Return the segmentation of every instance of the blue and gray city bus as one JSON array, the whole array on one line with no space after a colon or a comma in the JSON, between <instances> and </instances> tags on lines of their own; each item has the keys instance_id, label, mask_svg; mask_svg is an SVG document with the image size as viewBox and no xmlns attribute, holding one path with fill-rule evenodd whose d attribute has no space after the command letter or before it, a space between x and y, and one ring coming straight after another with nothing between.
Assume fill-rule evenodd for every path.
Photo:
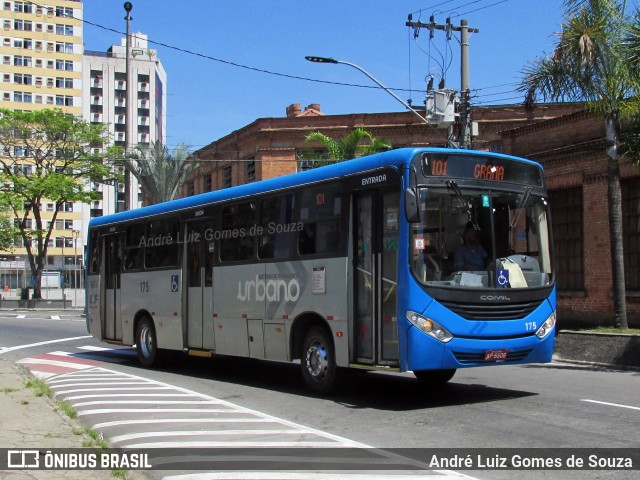
<instances>
[{"instance_id":1,"label":"blue and gray city bus","mask_svg":"<svg viewBox=\"0 0 640 480\"><path fill-rule=\"evenodd\" d=\"M489 152L433 148L402 148L281 177L215 191L93 219L89 226L87 269L89 333L105 342L136 347L140 363L151 368L165 351L182 351L195 356L228 355L278 361L300 361L304 382L317 393L331 390L339 367L413 372L419 380L432 384L448 382L458 368L548 362L552 356L555 332L556 304L549 208L542 167L533 161ZM460 261L464 247L481 257L478 264ZM474 237L476 244L463 246L466 237Z\"/></svg>"}]
</instances>

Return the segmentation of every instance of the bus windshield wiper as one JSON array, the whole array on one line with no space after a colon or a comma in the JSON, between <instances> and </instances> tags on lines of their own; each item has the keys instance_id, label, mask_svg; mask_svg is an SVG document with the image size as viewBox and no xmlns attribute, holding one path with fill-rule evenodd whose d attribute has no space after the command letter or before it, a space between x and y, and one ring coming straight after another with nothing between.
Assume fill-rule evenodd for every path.
<instances>
[{"instance_id":1,"label":"bus windshield wiper","mask_svg":"<svg viewBox=\"0 0 640 480\"><path fill-rule=\"evenodd\" d=\"M460 202L460 208L464 207L469 208L469 204L459 188L456 182L452 180L447 180L445 183L447 187L455 192Z\"/></svg>"},{"instance_id":2,"label":"bus windshield wiper","mask_svg":"<svg viewBox=\"0 0 640 480\"><path fill-rule=\"evenodd\" d=\"M515 215L510 225L510 229L513 229L517 224L520 216L528 200L531 193L532 189L531 187L525 187L523 195L516 209Z\"/></svg>"}]
</instances>

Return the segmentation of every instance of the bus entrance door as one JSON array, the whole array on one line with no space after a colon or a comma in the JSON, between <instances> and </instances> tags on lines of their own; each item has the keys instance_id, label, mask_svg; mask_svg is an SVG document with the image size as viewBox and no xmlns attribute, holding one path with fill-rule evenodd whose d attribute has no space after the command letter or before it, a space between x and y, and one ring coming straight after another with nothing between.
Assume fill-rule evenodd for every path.
<instances>
[{"instance_id":1,"label":"bus entrance door","mask_svg":"<svg viewBox=\"0 0 640 480\"><path fill-rule=\"evenodd\" d=\"M353 235L355 243L353 247L354 251L354 320L355 356L357 362L367 364L397 366L398 361L397 312L397 271L399 198L396 191L382 191L362 191L355 195Z\"/></svg>"},{"instance_id":2,"label":"bus entrance door","mask_svg":"<svg viewBox=\"0 0 640 480\"><path fill-rule=\"evenodd\" d=\"M186 240L186 272L184 276L187 281L187 290L186 315L182 318L186 318L187 326L183 331L187 331L187 346L195 348L214 349L214 339L212 310L213 262L213 244L206 241L203 235L205 228L200 225L187 225L188 231L185 236Z\"/></svg>"},{"instance_id":3,"label":"bus entrance door","mask_svg":"<svg viewBox=\"0 0 640 480\"><path fill-rule=\"evenodd\" d=\"M103 338L110 340L122 340L121 296L121 276L123 252L123 234L115 234L102 237L103 242L104 262L103 268L100 269L102 278L100 284L104 290L102 297L103 301L101 308L104 320L103 325Z\"/></svg>"}]
</instances>

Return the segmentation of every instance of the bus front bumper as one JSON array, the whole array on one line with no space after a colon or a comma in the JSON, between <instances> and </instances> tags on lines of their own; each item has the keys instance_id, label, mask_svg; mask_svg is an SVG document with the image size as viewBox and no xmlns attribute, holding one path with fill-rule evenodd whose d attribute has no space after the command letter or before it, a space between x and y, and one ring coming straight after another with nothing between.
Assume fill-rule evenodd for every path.
<instances>
[{"instance_id":1,"label":"bus front bumper","mask_svg":"<svg viewBox=\"0 0 640 480\"><path fill-rule=\"evenodd\" d=\"M407 370L447 369L514 364L539 363L550 362L553 354L555 335L555 326L542 340L533 334L517 338L499 339L479 339L453 338L445 344L427 335L416 327L410 327L407 331L408 363Z\"/></svg>"}]
</instances>

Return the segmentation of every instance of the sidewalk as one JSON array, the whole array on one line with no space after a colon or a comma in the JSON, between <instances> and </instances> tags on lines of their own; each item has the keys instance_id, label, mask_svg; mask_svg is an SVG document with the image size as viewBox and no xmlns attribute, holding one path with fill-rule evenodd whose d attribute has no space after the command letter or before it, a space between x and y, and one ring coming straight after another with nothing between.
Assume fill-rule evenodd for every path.
<instances>
[{"instance_id":1,"label":"sidewalk","mask_svg":"<svg viewBox=\"0 0 640 480\"><path fill-rule=\"evenodd\" d=\"M85 428L79 421L70 419L65 415L58 411L53 400L46 397L37 397L31 388L25 387L25 381L32 377L24 370L5 359L0 358L0 448L33 449L44 451L53 448L81 448L83 442L90 438L84 433ZM0 478L14 480L84 480L90 477L93 480L104 480L118 478L125 478L131 480L140 480L149 478L140 472L126 472L125 476L114 477L109 470L54 470L28 470L0 471Z\"/></svg>"},{"instance_id":2,"label":"sidewalk","mask_svg":"<svg viewBox=\"0 0 640 480\"><path fill-rule=\"evenodd\" d=\"M81 289L65 288L64 293L65 302L63 304L63 290L60 288L46 288L42 290L42 299L36 301L31 298L33 294L32 287L29 291L29 299L23 301L20 296L21 294L20 290L13 289L8 292L1 292L0 309L17 309L21 308L36 309L64 309L83 310L85 306L85 296L86 292L84 288Z\"/></svg>"}]
</instances>

